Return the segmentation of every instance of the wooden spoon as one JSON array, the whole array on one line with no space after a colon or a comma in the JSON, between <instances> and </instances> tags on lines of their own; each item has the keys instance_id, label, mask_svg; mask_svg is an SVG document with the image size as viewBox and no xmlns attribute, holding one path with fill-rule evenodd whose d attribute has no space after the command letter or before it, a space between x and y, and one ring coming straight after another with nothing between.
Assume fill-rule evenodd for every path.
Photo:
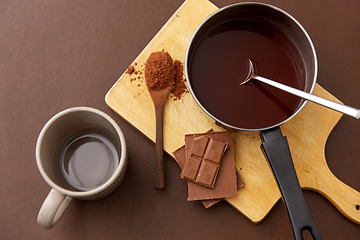
<instances>
[{"instance_id":1,"label":"wooden spoon","mask_svg":"<svg viewBox=\"0 0 360 240\"><path fill-rule=\"evenodd\" d=\"M164 106L174 81L174 68L173 61L170 55L167 52L161 51L159 52L155 52L150 55L146 63L145 68L145 78L146 82L149 92L154 104L155 109L156 123L156 131L155 152L156 156L155 175L155 188L160 189L164 188L164 179L163 156L163 118Z\"/></svg>"},{"instance_id":2,"label":"wooden spoon","mask_svg":"<svg viewBox=\"0 0 360 240\"><path fill-rule=\"evenodd\" d=\"M153 101L155 109L156 123L156 133L155 152L156 156L155 177L155 188L160 189L164 188L164 179L163 156L163 118L164 106L168 95L172 87L167 87L161 90L149 90L149 92Z\"/></svg>"}]
</instances>

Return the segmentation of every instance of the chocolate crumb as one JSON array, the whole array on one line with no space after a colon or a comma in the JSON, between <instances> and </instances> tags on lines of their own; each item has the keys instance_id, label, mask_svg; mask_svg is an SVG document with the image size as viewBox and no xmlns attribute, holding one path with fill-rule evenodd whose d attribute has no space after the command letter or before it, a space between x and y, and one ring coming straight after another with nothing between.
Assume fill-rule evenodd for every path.
<instances>
[{"instance_id":1,"label":"chocolate crumb","mask_svg":"<svg viewBox=\"0 0 360 240\"><path fill-rule=\"evenodd\" d=\"M126 72L126 73L131 75L132 74L134 73L135 69L133 66L130 66L130 68L129 66Z\"/></svg>"}]
</instances>

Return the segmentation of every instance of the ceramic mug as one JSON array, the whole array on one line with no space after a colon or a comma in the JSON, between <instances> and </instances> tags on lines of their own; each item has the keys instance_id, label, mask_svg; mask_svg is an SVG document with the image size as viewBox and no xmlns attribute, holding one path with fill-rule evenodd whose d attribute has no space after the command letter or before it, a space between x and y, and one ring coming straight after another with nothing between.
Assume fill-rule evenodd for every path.
<instances>
[{"instance_id":1,"label":"ceramic mug","mask_svg":"<svg viewBox=\"0 0 360 240\"><path fill-rule=\"evenodd\" d=\"M37 220L40 225L46 228L52 228L58 221L73 198L84 200L94 200L102 198L113 192L120 184L126 172L127 160L127 154L125 138L121 130L113 119L106 114L96 109L88 107L75 107L64 110L52 117L44 126L39 135L36 146L36 160L38 168L43 178L52 188L45 200L39 212Z\"/></svg>"}]
</instances>

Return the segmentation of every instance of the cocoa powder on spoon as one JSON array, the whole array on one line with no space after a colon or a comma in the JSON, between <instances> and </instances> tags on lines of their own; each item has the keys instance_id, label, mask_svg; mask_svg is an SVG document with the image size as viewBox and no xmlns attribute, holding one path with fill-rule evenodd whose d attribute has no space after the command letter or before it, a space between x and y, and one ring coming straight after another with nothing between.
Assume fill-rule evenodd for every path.
<instances>
[{"instance_id":1,"label":"cocoa powder on spoon","mask_svg":"<svg viewBox=\"0 0 360 240\"><path fill-rule=\"evenodd\" d=\"M171 57L168 52L162 51L158 51L151 54L147 60L145 67L145 78L148 89L155 91L160 90L173 85L174 79L174 65L173 61Z\"/></svg>"},{"instance_id":2,"label":"cocoa powder on spoon","mask_svg":"<svg viewBox=\"0 0 360 240\"><path fill-rule=\"evenodd\" d=\"M186 84L186 80L184 77L184 70L183 63L179 60L175 60L173 61L174 71L174 81L173 85L171 89L171 93L170 97L175 101L181 99L184 94L189 93L189 91ZM139 80L141 80L140 81L145 79L143 75L142 75L145 70L145 66L143 70L141 68L146 65L145 64L145 63L140 66L141 67L135 67L139 64L135 63L134 64L134 65L128 67L128 68L125 73L131 76L135 75L139 75L136 77L137 76L129 78L131 83L134 81ZM157 71L159 75L160 73L155 69L159 68L154 64L152 64L147 66L150 71L155 72ZM158 59L161 54L161 53L157 52L159 53L154 53L155 57L153 59L153 56L151 61L152 63L154 59ZM156 85L155 80L156 79L152 79L147 81L152 85ZM160 88L162 87L158 86L154 89ZM139 82L138 84L139 88L141 85Z\"/></svg>"}]
</instances>

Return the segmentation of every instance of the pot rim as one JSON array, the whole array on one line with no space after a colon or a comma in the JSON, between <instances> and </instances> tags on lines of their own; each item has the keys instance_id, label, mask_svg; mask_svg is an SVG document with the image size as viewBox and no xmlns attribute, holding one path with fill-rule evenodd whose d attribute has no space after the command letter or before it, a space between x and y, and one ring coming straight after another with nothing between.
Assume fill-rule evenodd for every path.
<instances>
[{"instance_id":1,"label":"pot rim","mask_svg":"<svg viewBox=\"0 0 360 240\"><path fill-rule=\"evenodd\" d=\"M189 63L190 49L192 45L195 38L202 27L212 18L216 15L231 8L248 5L256 5L273 9L279 12L287 17L292 21L300 28L304 35L310 47L313 54L314 66L314 72L311 86L308 93L312 93L316 84L317 77L318 71L318 65L316 52L312 41L309 35L304 28L295 18L285 11L281 9L270 4L263 3L257 2L242 2L240 3L235 3L221 8L217 10L204 19L196 29L192 35L188 44L185 56L185 75L188 85L191 94L197 103L205 113L217 122L224 126L228 128L239 130L248 131L261 131L273 128L281 125L290 120L298 114L303 108L308 101L306 100L303 101L298 108L291 116L280 122L276 124L267 127L250 129L246 128L236 127L225 122L217 118L208 111L200 102L196 96L193 90L190 82L189 69Z\"/></svg>"}]
</instances>

